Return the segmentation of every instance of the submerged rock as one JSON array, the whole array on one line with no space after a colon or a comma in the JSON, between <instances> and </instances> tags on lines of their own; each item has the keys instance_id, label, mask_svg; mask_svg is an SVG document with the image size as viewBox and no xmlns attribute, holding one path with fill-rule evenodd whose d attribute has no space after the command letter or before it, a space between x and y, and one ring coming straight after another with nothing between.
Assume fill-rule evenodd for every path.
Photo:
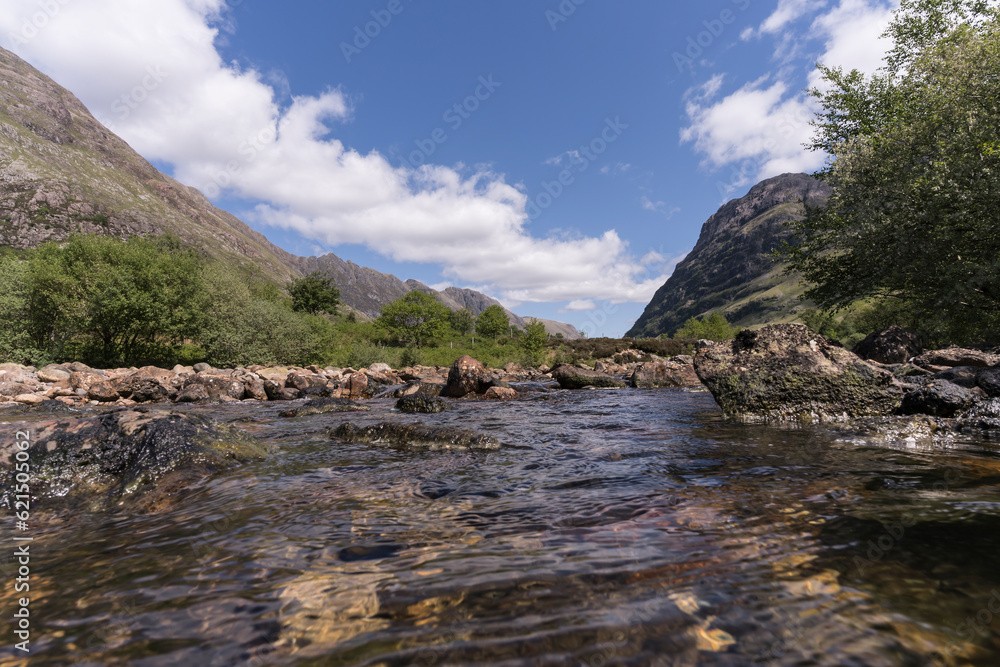
<instances>
[{"instance_id":1,"label":"submerged rock","mask_svg":"<svg viewBox=\"0 0 1000 667\"><path fill-rule=\"evenodd\" d=\"M251 436L233 427L219 424L195 415L141 409L116 411L96 417L40 423L31 427L32 492L37 495L87 501L96 509L124 498L137 496L155 490L161 493L182 492L195 480L205 475L232 467L240 463L265 457L270 449ZM0 445L0 489L13 490L14 470L11 465L17 450L11 429Z\"/></svg>"},{"instance_id":2,"label":"submerged rock","mask_svg":"<svg viewBox=\"0 0 1000 667\"><path fill-rule=\"evenodd\" d=\"M564 364L559 364L551 372L552 376L563 389L604 388L625 388L626 384L622 380L603 373Z\"/></svg>"},{"instance_id":3,"label":"submerged rock","mask_svg":"<svg viewBox=\"0 0 1000 667\"><path fill-rule=\"evenodd\" d=\"M902 402L903 390L889 372L875 367L850 352L831 343L802 324L776 324L755 331L743 330L733 341L701 347L695 360L695 371L728 416L748 421L831 421L860 416L894 414Z\"/></svg>"},{"instance_id":4,"label":"submerged rock","mask_svg":"<svg viewBox=\"0 0 1000 667\"><path fill-rule=\"evenodd\" d=\"M401 397L396 403L396 407L400 412L413 414L414 413L422 413L427 414L443 412L451 408L451 405L443 399L437 397L429 396L417 393Z\"/></svg>"},{"instance_id":5,"label":"submerged rock","mask_svg":"<svg viewBox=\"0 0 1000 667\"><path fill-rule=\"evenodd\" d=\"M280 413L280 417L301 417L319 414L336 413L365 412L370 411L370 407L359 404L352 400L343 398L336 398L324 397L310 400L300 407L287 410Z\"/></svg>"},{"instance_id":6,"label":"submerged rock","mask_svg":"<svg viewBox=\"0 0 1000 667\"><path fill-rule=\"evenodd\" d=\"M444 449L473 450L495 450L500 448L500 442L494 437L467 430L446 426L429 426L421 424L408 424L392 422L384 422L378 424L360 427L350 423L343 423L331 432L331 437L348 442L381 445L406 448L435 450Z\"/></svg>"}]
</instances>

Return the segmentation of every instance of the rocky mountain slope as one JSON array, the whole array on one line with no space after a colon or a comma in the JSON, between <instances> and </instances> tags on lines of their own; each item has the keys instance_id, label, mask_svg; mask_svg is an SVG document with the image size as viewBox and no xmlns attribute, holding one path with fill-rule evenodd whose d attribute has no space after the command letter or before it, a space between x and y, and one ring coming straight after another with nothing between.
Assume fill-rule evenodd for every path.
<instances>
[{"instance_id":1,"label":"rocky mountain slope","mask_svg":"<svg viewBox=\"0 0 1000 667\"><path fill-rule=\"evenodd\" d=\"M62 240L74 233L95 233L122 236L171 232L208 255L232 265L243 265L280 283L316 270L334 277L346 305L367 316L377 316L381 306L416 288L430 292L451 308L469 307L475 315L497 301L475 291L452 288L439 293L415 281L405 283L396 277L348 262L331 254L321 257L300 258L280 249L236 217L216 207L198 191L162 174L123 141L97 121L74 95L12 53L0 48L0 245L24 250L49 240ZM579 337L574 327L553 322L549 332ZM524 320L512 314L515 326L523 326Z\"/></svg>"},{"instance_id":2,"label":"rocky mountain slope","mask_svg":"<svg viewBox=\"0 0 1000 667\"><path fill-rule=\"evenodd\" d=\"M704 223L696 246L657 292L627 336L638 337L672 334L688 319L721 310L730 322L742 326L770 322L790 321L806 306L799 298L805 288L795 277L782 275L785 267L770 255L789 234L787 223L804 217L807 208L822 207L830 196L830 187L807 174L785 174L764 181L754 186L745 197L728 202Z\"/></svg>"}]
</instances>

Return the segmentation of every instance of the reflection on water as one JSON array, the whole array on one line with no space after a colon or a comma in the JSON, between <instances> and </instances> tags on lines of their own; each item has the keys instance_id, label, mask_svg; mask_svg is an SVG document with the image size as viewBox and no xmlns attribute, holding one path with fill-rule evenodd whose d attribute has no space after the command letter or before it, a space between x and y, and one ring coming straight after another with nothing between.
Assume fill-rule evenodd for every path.
<instances>
[{"instance_id":1,"label":"reflection on water","mask_svg":"<svg viewBox=\"0 0 1000 667\"><path fill-rule=\"evenodd\" d=\"M191 407L235 423L278 446L277 456L199 484L170 507L152 515L75 513L51 518L32 546L34 665L660 665L992 665L1000 663L1000 463L991 444L955 441L947 447L904 440L876 441L821 427L783 428L726 423L707 392L660 391L554 392L512 403L461 403L449 414L418 416L391 414L391 402L379 403L371 413L278 419L275 406ZM330 441L326 429L347 420L363 425L388 419L455 425L496 435L506 446L498 452L409 452ZM26 664L5 648L0 665ZM14 591L6 589L3 608L10 609Z\"/></svg>"}]
</instances>

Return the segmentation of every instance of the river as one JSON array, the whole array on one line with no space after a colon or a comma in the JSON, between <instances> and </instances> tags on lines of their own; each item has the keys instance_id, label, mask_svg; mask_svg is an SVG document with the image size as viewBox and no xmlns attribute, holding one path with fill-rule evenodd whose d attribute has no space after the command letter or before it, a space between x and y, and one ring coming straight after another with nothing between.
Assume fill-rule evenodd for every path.
<instances>
[{"instance_id":1,"label":"river","mask_svg":"<svg viewBox=\"0 0 1000 667\"><path fill-rule=\"evenodd\" d=\"M866 437L822 426L780 427L727 423L707 391L668 390L545 391L515 402L456 402L454 410L436 415L400 415L389 401L373 401L371 413L278 417L287 404L193 406L186 409L232 423L277 447L272 457L208 479L184 491L155 513L78 511L49 516L32 544L32 655L26 663L6 636L1 665L365 665L369 666L450 665L1000 665L1000 463L997 444L959 438L935 442ZM408 451L331 441L327 429L346 421L367 425L387 419L453 425L494 435L505 445L493 452ZM4 592L4 609L13 609L13 591Z\"/></svg>"}]
</instances>

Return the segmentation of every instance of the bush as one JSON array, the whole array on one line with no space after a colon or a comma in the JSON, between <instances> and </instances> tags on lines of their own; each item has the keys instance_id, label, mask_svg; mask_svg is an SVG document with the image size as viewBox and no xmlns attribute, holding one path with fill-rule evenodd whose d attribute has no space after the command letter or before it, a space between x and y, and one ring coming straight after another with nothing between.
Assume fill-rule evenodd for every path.
<instances>
[{"instance_id":1,"label":"bush","mask_svg":"<svg viewBox=\"0 0 1000 667\"><path fill-rule=\"evenodd\" d=\"M0 330L0 363L13 363L42 366L53 360L46 351L38 348L30 336L29 307L28 263L10 254L0 255L0 284L3 288L0 292L0 321L4 322Z\"/></svg>"}]
</instances>

